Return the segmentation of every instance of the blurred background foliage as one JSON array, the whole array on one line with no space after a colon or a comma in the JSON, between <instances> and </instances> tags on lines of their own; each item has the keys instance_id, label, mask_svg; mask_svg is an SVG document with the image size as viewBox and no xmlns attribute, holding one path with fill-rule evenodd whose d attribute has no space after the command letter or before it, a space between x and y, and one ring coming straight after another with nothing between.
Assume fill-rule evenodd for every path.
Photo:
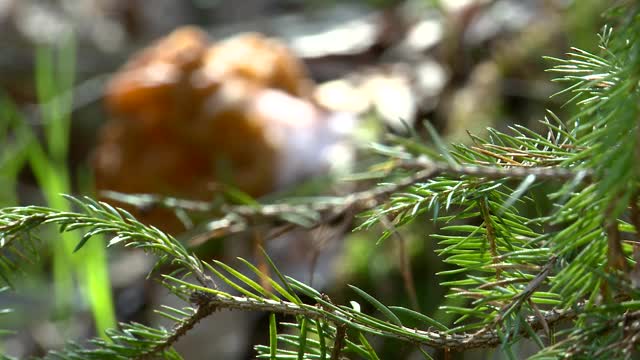
<instances>
[{"instance_id":1,"label":"blurred background foliage","mask_svg":"<svg viewBox=\"0 0 640 360\"><path fill-rule=\"evenodd\" d=\"M190 1L156 0L152 2L117 0L0 0L0 28L2 32L0 63L0 205L39 204L66 209L58 193L95 194L96 157L111 155L104 124L128 115L107 109L104 100L123 64L142 49L151 45L159 58L172 49L150 44L184 25L196 25L216 47L227 37L250 31L278 39L304 69L294 81L311 83L309 93L293 94L320 111L320 122L339 114L352 123L339 140L342 149L312 171L297 166L283 167L265 160L271 177L260 180L260 192L228 185L191 196L222 202L250 204L253 196L274 200L285 196L338 195L352 192L355 185L344 176L366 170L378 159L368 146L373 141L385 143L394 135L421 136L427 132L424 122L428 121L450 142L468 142L467 130L481 136L488 125L500 129L516 123L537 130L547 108L561 116L572 107L550 96L559 90L545 70L551 66L541 56L561 57L572 45L588 51L595 48L606 2L595 0L412 0L330 1L300 0ZM203 214L186 222L168 211L171 221L184 226L175 231L205 259L216 258L232 262L235 256L251 257L257 244L264 244L283 272L323 290L337 303L346 303L346 283L354 284L386 303L418 308L446 325L452 320L438 307L449 304L435 274L448 269L437 256L435 243L429 236L436 225L425 215L424 220L403 228L393 240L374 246L384 228L350 233L351 220L339 219L326 236L300 231L284 236L272 236L262 227L235 234L207 233L213 214ZM144 279L154 262L137 251L116 249L106 254L98 241L73 254L74 237L58 241L54 233L42 233L41 259L22 269L28 274L16 282L17 292L0 292L0 305L16 308L2 319L15 332L4 337L0 350L17 357L37 356L61 346L64 341L98 335L117 321L159 322L150 309L168 301L166 291ZM246 359L253 355L252 345L267 340L266 315L224 312L208 318L176 347L188 358ZM228 151L215 146L231 135L228 145L254 143L253 133L229 126L210 139L212 151ZM415 350L387 341L373 344L383 358L413 358ZM295 150L286 141L253 148L244 155L254 159L268 150L287 160ZM152 172L143 165L110 176L152 184ZM252 120L253 113L245 111L259 94L243 89L239 113ZM269 54L241 60L260 70ZM491 358L490 352L473 351L454 358ZM158 163L167 164L174 160L154 150ZM132 138L143 148L152 148L143 136ZM264 125L276 115L256 122L258 135ZM182 187L194 186L184 173ZM189 121L179 118L179 127L186 130ZM157 209L139 209L142 216ZM171 190L163 195L185 195ZM182 170L168 168L179 177ZM307 133L318 136L314 127ZM216 179L223 183L221 170Z\"/></svg>"}]
</instances>

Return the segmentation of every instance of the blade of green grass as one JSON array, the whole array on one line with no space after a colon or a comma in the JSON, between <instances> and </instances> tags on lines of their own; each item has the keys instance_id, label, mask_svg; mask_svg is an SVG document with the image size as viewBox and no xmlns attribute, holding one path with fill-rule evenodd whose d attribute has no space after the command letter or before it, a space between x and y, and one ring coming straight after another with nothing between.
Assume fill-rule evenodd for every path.
<instances>
[{"instance_id":1,"label":"blade of green grass","mask_svg":"<svg viewBox=\"0 0 640 360\"><path fill-rule=\"evenodd\" d=\"M72 192L69 170L67 162L71 121L72 101L72 86L74 82L75 62L75 44L73 34L68 34L57 49L42 46L37 49L36 72L36 82L41 116L46 138L46 150L36 141L31 142L28 153L29 164L49 206L65 211L71 211L71 206L60 194ZM74 273L79 277L81 286L90 306L95 320L97 333L106 339L105 330L114 327L116 323L112 300L105 247L101 238L95 238L90 246L86 246L81 255L72 256L74 246L80 242L80 234L64 232L61 236L61 241L53 243L53 272L56 310L60 316L69 312L72 302ZM32 139L36 138L23 118L23 123Z\"/></svg>"}]
</instances>

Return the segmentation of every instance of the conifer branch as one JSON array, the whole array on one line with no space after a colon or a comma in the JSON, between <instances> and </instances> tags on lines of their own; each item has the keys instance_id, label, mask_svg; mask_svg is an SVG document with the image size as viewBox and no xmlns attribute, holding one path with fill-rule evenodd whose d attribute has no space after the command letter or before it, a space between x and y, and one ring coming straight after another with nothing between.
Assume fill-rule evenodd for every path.
<instances>
[{"instance_id":1,"label":"conifer branch","mask_svg":"<svg viewBox=\"0 0 640 360\"><path fill-rule=\"evenodd\" d=\"M428 330L422 330L400 326L393 328L389 327L384 329L372 328L370 324L351 317L351 313L345 309L330 311L324 310L317 306L302 304L302 305L284 301L259 300L243 297L224 297L203 293L196 295L207 305L219 310L226 309L232 310L255 311L275 313L286 315L302 316L313 319L322 319L335 324L338 329L342 327L356 328L362 331L381 336L405 341L416 344L442 349L448 348L455 351L471 349L495 347L503 341L495 329L484 331L480 333L450 333L446 331ZM581 312L582 308L565 310L551 310L544 312L542 320L534 316L530 316L526 318L527 323L535 330L544 329L544 322L549 326L553 326L563 321L568 321L577 317ZM530 335L523 329L520 336L527 337Z\"/></svg>"},{"instance_id":2,"label":"conifer branch","mask_svg":"<svg viewBox=\"0 0 640 360\"><path fill-rule=\"evenodd\" d=\"M199 322L210 315L218 309L210 303L203 303L199 304L194 314L187 318L177 325L163 341L149 350L135 357L136 360L149 360L157 358L159 354L172 347L178 340L184 336Z\"/></svg>"},{"instance_id":3,"label":"conifer branch","mask_svg":"<svg viewBox=\"0 0 640 360\"><path fill-rule=\"evenodd\" d=\"M348 350L367 358L377 358L363 333L449 351L501 346L505 350L523 338L531 338L542 347L533 359L575 356L606 359L632 356L640 347L640 292L637 288L640 250L625 240L625 233L637 237L640 227L638 200L640 177L639 145L640 91L638 85L640 62L640 4L622 1L613 13L622 20L615 33L607 26L601 34L601 55L575 49L552 70L564 75L557 80L569 84L565 89L580 111L567 125L551 113L542 123L549 132L544 136L516 124L508 134L489 128L488 141L472 136L473 146L455 145L448 149L437 136L432 135L437 151L409 139L395 139L395 146L375 146L387 160L378 165L380 185L340 197L316 199L307 203L281 203L248 205L220 204L149 195L106 194L114 199L140 207L159 206L203 213L214 218L208 229L223 234L243 231L256 224L316 227L344 215L363 213L360 230L387 223L380 241L429 211L441 231L431 236L439 245L437 252L450 267L440 274L451 298L463 306L446 305L441 308L457 319L452 329L425 314L401 307L388 307L356 286L351 288L382 315L378 318L360 311L360 305L353 300L350 307L337 305L313 288L281 274L269 258L265 258L276 277L240 258L253 278L221 261L203 262L172 236L139 222L127 212L93 200L69 198L79 210L75 213L33 206L0 209L0 277L5 283L23 260L37 254L37 226L55 224L61 232L81 229L85 232L76 250L80 249L94 234L113 233L109 246L118 244L142 249L159 256L157 265L172 264L177 271L163 277L162 284L178 297L188 298L195 308L169 309L163 314L174 321L173 330L158 329L138 324L121 324L122 329L106 332L110 341L93 340L90 350L73 344L51 357L79 359L146 358L161 357L180 358L171 347L203 318L220 309L267 312L295 317L291 333L277 334L276 316L271 317L269 347L255 347L262 356L303 358L309 353L315 357L337 359ZM538 187L553 208L545 215L534 219L521 214L521 206L531 205L539 195L529 190L543 182L554 182L553 189ZM564 321L569 325L555 333L555 343L547 344L538 336ZM214 277L234 290L228 292L216 288ZM303 302L297 294L304 294L313 304ZM407 326L407 317L422 328ZM632 254L636 264L633 270L628 267ZM279 348L279 341L295 349Z\"/></svg>"},{"instance_id":4,"label":"conifer branch","mask_svg":"<svg viewBox=\"0 0 640 360\"><path fill-rule=\"evenodd\" d=\"M567 181L588 182L592 181L593 171L586 169L576 171L555 167L510 167L506 168L468 165L452 165L433 161L424 157L415 159L394 161L388 171L392 172L399 169L416 171L410 175L379 186L342 197L337 197L328 201L324 198L305 204L294 205L289 203L249 205L215 205L210 202L184 199L150 194L126 194L106 191L102 194L111 199L132 205L142 209L158 207L196 212L226 214L208 225L208 234L219 236L245 231L251 223L258 221L287 221L285 214L306 215L309 219L308 227L315 227L327 222L327 220L349 213L355 214L378 206L390 197L406 188L443 175L449 176L453 178L467 176L491 180L507 179L514 180L526 178L532 176L539 180L559 182ZM203 234L198 237L209 237L210 235Z\"/></svg>"}]
</instances>

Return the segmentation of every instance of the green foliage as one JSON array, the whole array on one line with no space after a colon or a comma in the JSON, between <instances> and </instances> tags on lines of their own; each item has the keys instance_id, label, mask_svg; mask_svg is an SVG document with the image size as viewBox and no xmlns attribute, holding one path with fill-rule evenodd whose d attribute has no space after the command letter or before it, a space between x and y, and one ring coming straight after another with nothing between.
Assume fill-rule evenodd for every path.
<instances>
[{"instance_id":1,"label":"green foliage","mask_svg":"<svg viewBox=\"0 0 640 360\"><path fill-rule=\"evenodd\" d=\"M75 42L72 33L64 35L57 46L41 46L37 48L35 74L39 106L22 111L4 94L0 94L0 138L3 144L3 152L0 156L0 205L10 206L18 203L15 193L18 173L27 165L33 173L47 204L62 211L70 211L69 205L59 194L72 192L71 176L67 162L73 105L73 84L75 80ZM49 243L53 250L53 273L55 290L56 312L61 315L70 313L76 278L87 298L99 333L115 325L115 317L111 296L105 250L99 243L92 244L85 249L86 256L79 258L71 258L71 251L79 238L72 234L62 234L62 240ZM25 261L18 256L3 258L1 267L19 268L19 261ZM36 133L32 126L36 119L44 131L44 145L38 141ZM23 243L23 250L29 250L30 258L37 256L42 249ZM18 248L13 248L14 255Z\"/></svg>"},{"instance_id":2,"label":"green foliage","mask_svg":"<svg viewBox=\"0 0 640 360\"><path fill-rule=\"evenodd\" d=\"M374 295L352 286L350 306L338 304L308 285L280 273L265 253L273 278L242 258L237 265L202 261L176 239L138 221L126 211L87 198L66 197L79 211L31 206L0 209L0 276L8 283L23 260L38 256L37 228L47 225L57 225L60 232L85 231L74 249L82 248L91 237L107 232L113 236L108 246L122 245L142 249L159 257L158 265L171 264L177 271L161 275L163 285L189 305L182 309L164 307L160 313L175 323L171 329L154 328L139 324L121 324L120 330L107 331L108 340L95 340L89 348L73 344L48 356L63 359L149 358L155 356L179 359L171 346L201 319L220 309L270 312L269 345L255 345L258 359L338 359L344 356L378 360L379 356L369 341L372 336L402 341L414 347L426 358L431 358L425 348L459 350L484 347L499 347L507 357L516 358L514 347L529 338L539 348L533 359L572 357L595 359L628 358L638 355L640 335L639 245L640 135L639 118L640 90L640 6L628 1L611 11L612 18L621 21L615 31L610 27L603 28L599 55L575 49L552 69L567 86L564 92L580 111L566 123L550 112L542 122L547 134L541 135L518 125L505 132L489 130L487 140L472 136L473 145L447 145L431 130L435 150L414 139L391 138L390 144L374 146L387 160L373 167L367 177L380 179L380 186L346 196L312 202L218 206L224 217L210 223L218 230L250 224L252 218L286 221L295 226L315 226L344 213L361 212L360 230L372 229L377 223L385 227L379 243L407 224L432 219L441 229L430 237L439 243L438 253L451 268L438 274L456 304L442 307L456 319L450 328L427 315L407 308L382 304ZM131 203L151 202L185 210L209 210L210 205L163 198L128 196ZM551 203L551 208L538 207L539 214L530 214L542 198ZM376 314L363 313L359 302L371 304ZM228 291L217 287L216 282L226 283Z\"/></svg>"}]
</instances>

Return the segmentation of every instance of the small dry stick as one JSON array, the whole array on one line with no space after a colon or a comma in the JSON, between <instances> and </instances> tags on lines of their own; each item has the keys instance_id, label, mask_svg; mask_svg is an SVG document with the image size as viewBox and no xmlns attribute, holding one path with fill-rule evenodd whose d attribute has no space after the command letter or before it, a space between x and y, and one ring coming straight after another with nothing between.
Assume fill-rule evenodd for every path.
<instances>
[{"instance_id":1,"label":"small dry stick","mask_svg":"<svg viewBox=\"0 0 640 360\"><path fill-rule=\"evenodd\" d=\"M489 244L493 264L498 265L499 261L498 259L499 255L497 249L496 239L496 235L490 215L490 211L489 207L485 198L481 198L479 201L480 209L487 232L486 237ZM501 272L501 268L496 265L496 279L500 281Z\"/></svg>"},{"instance_id":2,"label":"small dry stick","mask_svg":"<svg viewBox=\"0 0 640 360\"><path fill-rule=\"evenodd\" d=\"M382 224L391 232L398 242L398 251L400 272L403 279L404 286L412 306L413 310L419 311L419 305L411 268L411 261L406 249L406 243L404 238L386 216L382 216L380 219Z\"/></svg>"},{"instance_id":3,"label":"small dry stick","mask_svg":"<svg viewBox=\"0 0 640 360\"><path fill-rule=\"evenodd\" d=\"M340 357L341 352L346 336L346 326L342 325L338 326L337 325L334 344L331 355L331 360L338 360Z\"/></svg>"}]
</instances>

